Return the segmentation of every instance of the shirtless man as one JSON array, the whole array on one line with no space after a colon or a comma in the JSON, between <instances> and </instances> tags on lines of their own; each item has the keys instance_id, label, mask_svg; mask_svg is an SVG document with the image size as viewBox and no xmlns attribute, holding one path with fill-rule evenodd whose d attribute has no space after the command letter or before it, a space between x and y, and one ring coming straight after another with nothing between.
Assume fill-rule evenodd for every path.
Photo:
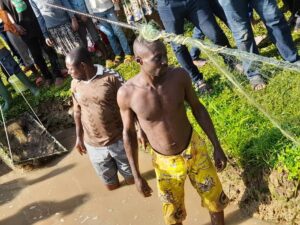
<instances>
[{"instance_id":1,"label":"shirtless man","mask_svg":"<svg viewBox=\"0 0 300 225\"><path fill-rule=\"evenodd\" d=\"M189 104L197 121L209 138L214 147L214 159L217 170L221 171L226 167L227 159L220 145L208 112L199 101L192 86L191 80L184 69L168 67L168 62L166 49L163 43L159 41L150 43L139 37L134 41L134 51L136 60L140 65L141 71L118 90L117 98L123 123L123 139L127 155L138 191L145 197L150 197L152 191L147 182L140 174L138 163L138 152L134 122L137 117L142 129L145 133L153 150L152 155L158 186L159 197L162 201L165 224L181 225L186 216L184 204L184 181L188 175L191 180L192 184L198 192L202 200L202 205L209 209L213 225L219 225L224 224L224 215L223 210L227 204L227 197L223 191L215 169L209 157L203 140L196 134L188 120L184 103Z\"/></svg>"}]
</instances>

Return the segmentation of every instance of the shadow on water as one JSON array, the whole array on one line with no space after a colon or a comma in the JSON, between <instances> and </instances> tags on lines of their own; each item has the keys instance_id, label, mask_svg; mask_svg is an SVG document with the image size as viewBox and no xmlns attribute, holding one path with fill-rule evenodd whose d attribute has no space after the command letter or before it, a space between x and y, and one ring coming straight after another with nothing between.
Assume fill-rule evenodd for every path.
<instances>
[{"instance_id":1,"label":"shadow on water","mask_svg":"<svg viewBox=\"0 0 300 225\"><path fill-rule=\"evenodd\" d=\"M156 175L154 170L150 170L148 171L143 173L142 176L143 178L147 180L151 180L156 178Z\"/></svg>"},{"instance_id":2,"label":"shadow on water","mask_svg":"<svg viewBox=\"0 0 300 225\"><path fill-rule=\"evenodd\" d=\"M7 166L2 160L0 157L0 177L12 171L12 169Z\"/></svg>"},{"instance_id":3,"label":"shadow on water","mask_svg":"<svg viewBox=\"0 0 300 225\"><path fill-rule=\"evenodd\" d=\"M12 200L23 190L28 186L50 179L71 169L75 166L75 164L71 164L61 168L55 169L48 173L42 176L35 179L29 180L28 180L24 178L20 178L1 184L0 189L0 194L1 192L0 199L0 205L2 205Z\"/></svg>"},{"instance_id":4,"label":"shadow on water","mask_svg":"<svg viewBox=\"0 0 300 225\"><path fill-rule=\"evenodd\" d=\"M89 198L89 194L82 194L59 202L55 201L41 201L29 204L18 211L17 213L2 220L0 220L0 225L15 225L19 224L26 225L31 225L44 220L58 213L62 217L72 213L76 208L84 204Z\"/></svg>"}]
</instances>

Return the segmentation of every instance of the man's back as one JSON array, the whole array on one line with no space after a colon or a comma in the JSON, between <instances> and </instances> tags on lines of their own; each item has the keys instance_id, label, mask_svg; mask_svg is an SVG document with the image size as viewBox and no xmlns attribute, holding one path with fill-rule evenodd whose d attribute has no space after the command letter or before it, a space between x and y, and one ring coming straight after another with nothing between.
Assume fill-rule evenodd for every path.
<instances>
[{"instance_id":1,"label":"man's back","mask_svg":"<svg viewBox=\"0 0 300 225\"><path fill-rule=\"evenodd\" d=\"M165 155L172 155L180 153L188 145L191 132L191 126L187 118L184 104L187 84L189 81L189 77L183 69L177 68L168 68L166 74L160 78L159 82L153 87L145 84L140 74L127 82L121 91L129 100L130 107L136 115L143 130L147 136L152 147L157 151Z\"/></svg>"}]
</instances>

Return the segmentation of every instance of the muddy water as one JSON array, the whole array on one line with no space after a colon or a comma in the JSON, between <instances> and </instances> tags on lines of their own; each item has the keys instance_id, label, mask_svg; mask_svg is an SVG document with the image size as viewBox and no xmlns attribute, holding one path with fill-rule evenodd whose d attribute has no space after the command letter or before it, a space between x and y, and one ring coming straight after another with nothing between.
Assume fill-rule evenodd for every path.
<instances>
[{"instance_id":1,"label":"muddy water","mask_svg":"<svg viewBox=\"0 0 300 225\"><path fill-rule=\"evenodd\" d=\"M140 163L141 171L149 182L154 191L152 197L146 199L137 194L134 186L124 186L112 192L108 192L103 186L96 175L89 161L87 156L81 156L75 151L71 151L68 155L62 156L53 161L49 162L42 168L37 169L30 172L14 171L8 171L0 177L0 225L60 225L58 224L72 225L164 225L161 210L161 205L157 197L157 193L155 185L155 180L150 157L148 154L140 153ZM209 217L207 211L201 207L200 200L196 192L194 191L189 182L186 182L186 204L188 216L184 224L189 225L209 225ZM225 210L227 225L267 225L267 223L242 216L238 208L232 205ZM65 130L61 130L55 134L61 143L69 149L71 149L75 141L75 130L73 128Z\"/></svg>"}]
</instances>

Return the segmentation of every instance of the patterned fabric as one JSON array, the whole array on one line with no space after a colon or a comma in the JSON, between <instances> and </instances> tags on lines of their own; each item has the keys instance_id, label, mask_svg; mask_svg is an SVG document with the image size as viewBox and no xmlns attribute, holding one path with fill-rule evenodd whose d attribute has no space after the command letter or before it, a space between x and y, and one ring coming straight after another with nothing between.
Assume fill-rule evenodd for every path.
<instances>
[{"instance_id":1,"label":"patterned fabric","mask_svg":"<svg viewBox=\"0 0 300 225\"><path fill-rule=\"evenodd\" d=\"M122 140L119 140L114 143L110 145L101 147L97 147L91 146L85 143L86 148L91 162L97 174L102 180L106 184L110 185L119 183L118 172L123 176L125 180L133 179L133 177L129 163L125 152L124 145Z\"/></svg>"},{"instance_id":2,"label":"patterned fabric","mask_svg":"<svg viewBox=\"0 0 300 225\"><path fill-rule=\"evenodd\" d=\"M107 69L97 64L97 72L95 76L88 81L78 80L73 79L71 84L72 98L73 96L74 113L79 112L81 113L81 120L84 132L84 142L95 147L107 146L112 144L121 139L123 127L118 105L117 102L117 92L121 84L120 80L122 80L120 75L112 70Z\"/></svg>"},{"instance_id":3,"label":"patterned fabric","mask_svg":"<svg viewBox=\"0 0 300 225\"><path fill-rule=\"evenodd\" d=\"M54 43L54 47L57 53L61 54L66 56L71 50L78 46L82 45L78 34L73 32L70 23L66 23L66 24L53 28L49 29L50 36L52 40Z\"/></svg>"},{"instance_id":4,"label":"patterned fabric","mask_svg":"<svg viewBox=\"0 0 300 225\"><path fill-rule=\"evenodd\" d=\"M149 0L122 0L122 4L127 21L130 24L132 24L138 21L144 20L145 16L146 15L150 15L152 14L154 9L154 5L153 1Z\"/></svg>"},{"instance_id":5,"label":"patterned fabric","mask_svg":"<svg viewBox=\"0 0 300 225\"><path fill-rule=\"evenodd\" d=\"M202 206L206 207L211 212L219 212L223 210L228 203L228 199L223 190L215 169L209 157L204 141L198 136L196 132L193 132L189 146L180 155L172 156L167 156L161 155L154 151L152 151L153 165L155 169L157 181L158 193L163 205L163 212L166 225L167 224L172 224L181 223L186 217L186 212L184 204L184 184L187 176L188 176L193 186L197 191L201 198Z\"/></svg>"}]
</instances>

